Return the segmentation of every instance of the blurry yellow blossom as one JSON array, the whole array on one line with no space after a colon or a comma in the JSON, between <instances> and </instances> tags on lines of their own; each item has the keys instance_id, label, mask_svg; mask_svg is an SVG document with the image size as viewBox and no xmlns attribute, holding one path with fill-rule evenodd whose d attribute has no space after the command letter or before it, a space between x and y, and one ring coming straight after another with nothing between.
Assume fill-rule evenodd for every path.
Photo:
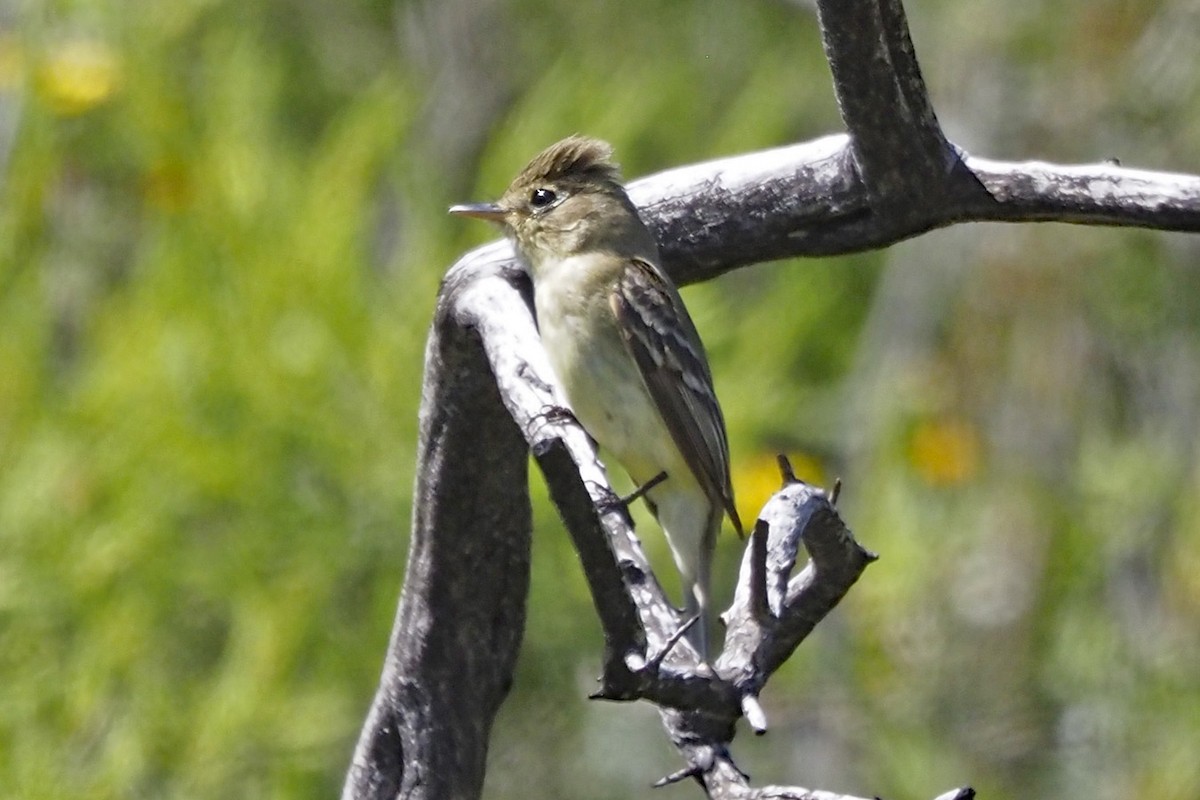
<instances>
[{"instance_id":1,"label":"blurry yellow blossom","mask_svg":"<svg viewBox=\"0 0 1200 800\"><path fill-rule=\"evenodd\" d=\"M732 477L739 514L749 530L765 503L782 487L782 479L775 452L763 452L734 463ZM796 477L807 482L823 486L825 482L824 470L818 459L808 453L786 453L792 465Z\"/></svg>"},{"instance_id":2,"label":"blurry yellow blossom","mask_svg":"<svg viewBox=\"0 0 1200 800\"><path fill-rule=\"evenodd\" d=\"M980 443L976 429L967 421L957 418L924 419L917 424L912 434L909 449L909 457L913 467L923 480L932 486L945 486L959 484L971 479L977 474L980 464Z\"/></svg>"},{"instance_id":3,"label":"blurry yellow blossom","mask_svg":"<svg viewBox=\"0 0 1200 800\"><path fill-rule=\"evenodd\" d=\"M40 69L38 85L40 95L54 112L68 116L81 114L109 100L120 86L121 66L117 54L106 44L97 40L74 39L59 43L51 49Z\"/></svg>"},{"instance_id":4,"label":"blurry yellow blossom","mask_svg":"<svg viewBox=\"0 0 1200 800\"><path fill-rule=\"evenodd\" d=\"M25 69L25 54L22 46L16 36L9 34L0 34L0 91L9 91L19 88L23 82Z\"/></svg>"}]
</instances>

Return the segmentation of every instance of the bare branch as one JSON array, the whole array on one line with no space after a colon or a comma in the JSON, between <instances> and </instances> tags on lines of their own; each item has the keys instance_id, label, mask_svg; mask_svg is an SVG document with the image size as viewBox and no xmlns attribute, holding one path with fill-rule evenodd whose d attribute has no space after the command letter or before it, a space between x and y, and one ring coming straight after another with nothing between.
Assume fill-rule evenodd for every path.
<instances>
[{"instance_id":1,"label":"bare branch","mask_svg":"<svg viewBox=\"0 0 1200 800\"><path fill-rule=\"evenodd\" d=\"M885 246L939 227L965 221L1058 221L1083 224L1121 225L1190 232L1200 231L1200 176L1131 169L1109 164L1058 166L1035 162L1011 164L972 157L959 158L950 179L907 201L920 214L897 216L877 206L857 176L847 135L834 135L805 143L726 158L661 172L631 183L630 194L659 240L667 267L678 282L688 283L706 279L746 264L787 257L841 254Z\"/></svg>"},{"instance_id":2,"label":"bare branch","mask_svg":"<svg viewBox=\"0 0 1200 800\"><path fill-rule=\"evenodd\" d=\"M699 656L689 643L675 638L684 621L659 585L586 433L569 414L559 413L565 406L534 325L528 294L528 278L510 261L497 270L492 260L502 251L490 246L469 254L452 269L447 282L469 286L454 298L458 318L480 337L494 380L507 407L536 458L581 559L605 635L606 647L602 684L595 696L606 699L649 698L664 706L717 709L730 725L736 718L740 700L734 687L698 674Z\"/></svg>"},{"instance_id":3,"label":"bare branch","mask_svg":"<svg viewBox=\"0 0 1200 800\"><path fill-rule=\"evenodd\" d=\"M787 483L762 509L754 537L767 530L766 589L770 614L764 619L756 613L753 587L756 569L753 542L744 555L732 607L723 616L728 626L725 649L716 664L718 674L735 684L743 694L758 695L768 678L791 654L821 619L828 614L875 556L860 546L850 535L823 490L804 483ZM792 575L801 542L812 558L800 573Z\"/></svg>"},{"instance_id":4,"label":"bare branch","mask_svg":"<svg viewBox=\"0 0 1200 800\"><path fill-rule=\"evenodd\" d=\"M650 699L662 706L664 724L689 765L673 779L688 775L702 781L714 797L751 789L726 752L738 717L746 711L759 732L766 730L766 718L755 699L768 678L847 591L873 557L854 542L822 490L785 478L785 487L764 509L760 530L768 531L765 562L768 603L773 610L764 617L754 613L751 592L754 546L748 548L734 605L729 614L725 650L715 663L715 675L679 635L684 622L666 599L623 513L612 505L613 494L589 439L571 416L547 411L561 405L537 336L520 273L509 268L501 273L485 272L460 299L462 319L481 335L486 354L508 408L528 439L580 556L605 633L606 647L601 688L594 696L605 699ZM799 575L790 578L802 540L813 559ZM455 274L475 269L469 257L455 267Z\"/></svg>"},{"instance_id":5,"label":"bare branch","mask_svg":"<svg viewBox=\"0 0 1200 800\"><path fill-rule=\"evenodd\" d=\"M1064 166L1035 161L1012 163L967 156L964 160L966 166L987 192L987 199L980 209L971 211L970 219L1006 221L1056 221L1089 224L1144 227L1151 229L1200 232L1200 176L1124 168L1112 163L1075 166Z\"/></svg>"},{"instance_id":6,"label":"bare branch","mask_svg":"<svg viewBox=\"0 0 1200 800\"><path fill-rule=\"evenodd\" d=\"M526 448L532 449L577 548L606 637L600 698L648 698L662 706L664 725L688 765L671 778L696 778L713 797L840 799L840 795L791 787L751 787L727 751L742 713L760 733L768 724L757 698L768 677L836 604L874 556L856 544L823 491L791 482L769 503L741 571L724 651L710 669L679 634L684 621L664 596L586 434L564 409L530 312L528 283L502 241L467 254L444 280L427 350L410 562L380 684L343 790L345 798L467 798L479 796L489 728L512 677L528 585L530 512L526 483ZM631 184L630 194L659 240L667 269L680 284L703 280L744 265L783 257L845 253L881 247L938 227L965 221L1048 221L1200 231L1200 177L1094 165L1011 164L971 157L944 139L921 77L900 0L818 1L821 24L847 134L662 172ZM811 558L799 574L792 575L801 542ZM968 800L974 792L960 788L937 800Z\"/></svg>"},{"instance_id":7,"label":"bare branch","mask_svg":"<svg viewBox=\"0 0 1200 800\"><path fill-rule=\"evenodd\" d=\"M877 205L886 205L892 214L918 213L906 200L918 186L940 183L949 176L954 154L946 143L932 107L916 59L901 0L882 0L872 3L849 3L836 0L823 0L817 4L825 49L831 66L835 91L846 128L852 133L854 162L868 191Z\"/></svg>"},{"instance_id":8,"label":"bare branch","mask_svg":"<svg viewBox=\"0 0 1200 800\"><path fill-rule=\"evenodd\" d=\"M553 411L562 406L527 306L527 287L507 244L499 242L471 252L447 274L429 343L410 563L384 674L348 776L345 797L384 797L408 777L397 753L432 770L445 752L457 752L455 765L436 768L454 786L426 786L425 797L476 795L492 716L505 694L523 622L529 524L523 443L532 447L583 558L607 637L602 697L647 697L667 707L709 709L705 716L670 713L665 718L674 741L693 754L696 740L727 741L746 694L757 694L759 685L700 676L694 669L696 656L685 639L671 649L663 664L647 670L648 653L660 653L683 622L660 589L623 515L601 512L612 493L586 434L571 421L556 421ZM1041 164L1008 165L968 157L960 174L975 185L970 192L942 195L923 220L895 219L876 209L850 166L847 136L668 171L640 181L631 188L648 221L661 237L668 266L679 281L694 281L747 263L791 255L844 252L890 243L938 225L967 220L1046 220L1200 231L1200 178L1111 167L1057 167ZM466 726L437 726L434 719L451 719L468 708L480 717ZM798 641L821 616L805 614L790 635ZM484 640L488 663L464 660L464 651L478 652ZM470 587L470 597L452 597L455 587ZM472 610L487 610L486 618L463 617ZM778 643L771 661L791 650Z\"/></svg>"},{"instance_id":9,"label":"bare branch","mask_svg":"<svg viewBox=\"0 0 1200 800\"><path fill-rule=\"evenodd\" d=\"M451 272L444 284L427 345L410 553L402 593L379 686L358 742L342 795L347 798L474 797L481 789L492 719L508 691L522 635L529 578L531 511L526 484L527 453L521 433L503 404L476 335L457 315L459 299L475 285Z\"/></svg>"},{"instance_id":10,"label":"bare branch","mask_svg":"<svg viewBox=\"0 0 1200 800\"><path fill-rule=\"evenodd\" d=\"M496 262L496 247L475 251L452 269L444 284L438 318L453 322L462 335L436 325L429 363L449 366L444 343L458 342L465 354L481 350L497 395L536 457L580 556L605 633L606 647L601 687L596 696L607 699L651 699L664 708L664 724L690 765L686 771L704 782L714 794L735 790L724 783L731 776L741 776L725 751L740 715L748 712L761 733L767 720L756 699L764 683L820 619L833 608L872 557L852 540L821 490L791 481L763 511L768 551L765 561L770 611L764 619L752 613L749 592L752 559L748 552L735 604L730 613L726 649L712 669L700 663L690 644L678 636L684 622L665 597L611 488L588 437L570 414L565 414L533 322L526 277L512 262ZM392 645L395 658L405 658L413 646L412 631L399 625ZM401 609L411 608L422 584L422 574L410 574ZM789 580L802 540L813 558L806 570ZM381 773L369 749L355 765L361 776ZM446 381L468 380L470 376L452 369L445 371ZM381 690L380 710L386 710L390 692ZM442 439L457 438L456 430L444 427ZM414 552L413 565L425 563L421 552ZM742 776L738 785L749 791ZM474 590L473 580L462 578Z\"/></svg>"}]
</instances>

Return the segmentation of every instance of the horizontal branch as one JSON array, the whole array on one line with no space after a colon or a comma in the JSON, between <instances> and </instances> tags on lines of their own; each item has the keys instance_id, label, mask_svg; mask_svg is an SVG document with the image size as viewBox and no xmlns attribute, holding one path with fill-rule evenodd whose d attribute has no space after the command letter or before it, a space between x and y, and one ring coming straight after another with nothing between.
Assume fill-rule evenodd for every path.
<instances>
[{"instance_id":1,"label":"horizontal branch","mask_svg":"<svg viewBox=\"0 0 1200 800\"><path fill-rule=\"evenodd\" d=\"M1200 232L1200 176L1125 168L1115 163L1084 165L1059 165L1037 161L1005 162L966 156L964 163L992 201L971 209L971 219L1005 221L1055 221L1086 224L1134 226L1163 230Z\"/></svg>"},{"instance_id":2,"label":"horizontal branch","mask_svg":"<svg viewBox=\"0 0 1200 800\"><path fill-rule=\"evenodd\" d=\"M1052 221L1079 224L1138 227L1200 233L1200 176L1126 168L1115 164L1057 165L1040 162L1011 163L954 153L959 162L952 181L921 200L921 215L898 218L876 208L854 169L849 137L839 133L803 143L674 168L636 180L629 185L629 193L658 240L667 269L679 284L698 282L749 264L791 257L839 255L883 247L940 227L967 221L1033 222ZM512 261L515 257L507 242L495 242L467 255L472 260L491 258Z\"/></svg>"},{"instance_id":3,"label":"horizontal branch","mask_svg":"<svg viewBox=\"0 0 1200 800\"><path fill-rule=\"evenodd\" d=\"M631 182L629 193L659 241L668 270L680 284L700 281L748 264L788 257L837 255L882 247L937 228L964 221L1032 222L1041 221L1126 226L1190 232L1200 231L1200 176L1132 169L1112 164L1059 166L1038 162L1008 163L968 156L949 145L955 166L949 179L916 186L909 203L916 211L898 215L877 204L856 174L849 135L838 134L803 143L671 169Z\"/></svg>"}]
</instances>

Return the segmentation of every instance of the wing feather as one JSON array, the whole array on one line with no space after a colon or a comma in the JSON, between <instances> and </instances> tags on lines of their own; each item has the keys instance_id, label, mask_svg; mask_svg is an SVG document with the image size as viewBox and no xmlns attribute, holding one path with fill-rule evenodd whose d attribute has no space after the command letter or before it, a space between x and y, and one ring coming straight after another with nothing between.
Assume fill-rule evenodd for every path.
<instances>
[{"instance_id":1,"label":"wing feather","mask_svg":"<svg viewBox=\"0 0 1200 800\"><path fill-rule=\"evenodd\" d=\"M641 258L631 258L609 299L619 322L625 344L638 367L650 395L673 439L707 496L727 513L740 536L744 529L735 507L730 476L728 442L723 416L714 391L711 373L699 335L676 289L654 264Z\"/></svg>"}]
</instances>

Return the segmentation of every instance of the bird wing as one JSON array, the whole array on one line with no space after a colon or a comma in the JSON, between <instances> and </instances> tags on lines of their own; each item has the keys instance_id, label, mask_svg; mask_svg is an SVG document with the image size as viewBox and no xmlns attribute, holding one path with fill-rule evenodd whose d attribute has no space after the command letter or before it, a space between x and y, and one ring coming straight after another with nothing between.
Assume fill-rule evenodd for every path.
<instances>
[{"instance_id":1,"label":"bird wing","mask_svg":"<svg viewBox=\"0 0 1200 800\"><path fill-rule=\"evenodd\" d=\"M652 262L636 257L629 260L610 298L626 346L638 367L647 388L675 443L710 500L722 506L741 537L743 528L734 503L730 476L728 442L723 416L714 391L712 377L699 335L676 289Z\"/></svg>"}]
</instances>

